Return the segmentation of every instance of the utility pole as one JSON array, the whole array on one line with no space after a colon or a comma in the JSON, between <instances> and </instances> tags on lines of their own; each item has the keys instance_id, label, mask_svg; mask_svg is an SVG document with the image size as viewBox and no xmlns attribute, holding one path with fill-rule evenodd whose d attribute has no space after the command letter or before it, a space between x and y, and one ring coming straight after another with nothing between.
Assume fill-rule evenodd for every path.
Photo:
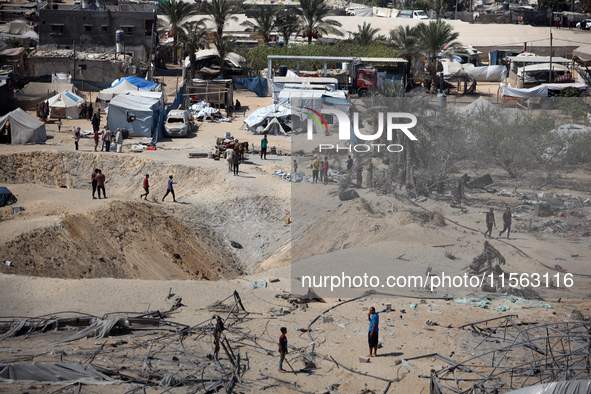
<instances>
[{"instance_id":1,"label":"utility pole","mask_svg":"<svg viewBox=\"0 0 591 394\"><path fill-rule=\"evenodd\" d=\"M148 75L148 80L152 81L153 77L153 60L152 60L154 41L154 37L156 20L156 16L154 20L153 20L150 39L149 57L148 62L149 66Z\"/></svg>"},{"instance_id":2,"label":"utility pole","mask_svg":"<svg viewBox=\"0 0 591 394\"><path fill-rule=\"evenodd\" d=\"M77 55L76 50L76 41L74 41L73 46L73 66L74 64L73 71L73 79L76 79L76 59Z\"/></svg>"},{"instance_id":3,"label":"utility pole","mask_svg":"<svg viewBox=\"0 0 591 394\"><path fill-rule=\"evenodd\" d=\"M553 45L552 38L553 40L552 34L551 27L550 30L550 51L549 64L550 68L549 73L549 83L552 83L552 59Z\"/></svg>"}]
</instances>

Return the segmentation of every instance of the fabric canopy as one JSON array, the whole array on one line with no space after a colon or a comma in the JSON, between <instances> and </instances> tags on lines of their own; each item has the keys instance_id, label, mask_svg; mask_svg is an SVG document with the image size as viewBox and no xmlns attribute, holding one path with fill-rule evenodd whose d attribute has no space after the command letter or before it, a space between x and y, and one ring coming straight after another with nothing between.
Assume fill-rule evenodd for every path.
<instances>
[{"instance_id":1,"label":"fabric canopy","mask_svg":"<svg viewBox=\"0 0 591 394\"><path fill-rule=\"evenodd\" d=\"M11 144L42 143L47 140L45 123L38 120L28 114L22 108L18 108L0 118L0 129L4 127L9 120L10 122Z\"/></svg>"},{"instance_id":2,"label":"fabric canopy","mask_svg":"<svg viewBox=\"0 0 591 394\"><path fill-rule=\"evenodd\" d=\"M290 108L280 105L271 105L259 109L255 111L244 120L249 130L253 131L255 126L263 122L267 118L271 118L286 117L290 116L292 112Z\"/></svg>"},{"instance_id":3,"label":"fabric canopy","mask_svg":"<svg viewBox=\"0 0 591 394\"><path fill-rule=\"evenodd\" d=\"M150 90L154 91L159 87L158 83L151 81L135 76L131 76L129 77L124 77L119 80L114 82L111 86L113 87L118 85L126 81L130 83L134 86L144 90Z\"/></svg>"},{"instance_id":4,"label":"fabric canopy","mask_svg":"<svg viewBox=\"0 0 591 394\"><path fill-rule=\"evenodd\" d=\"M18 106L26 110L34 110L39 103L65 90L77 93L75 94L80 95L78 91L73 84L55 83L30 82L21 89L15 91L15 98Z\"/></svg>"},{"instance_id":5,"label":"fabric canopy","mask_svg":"<svg viewBox=\"0 0 591 394\"><path fill-rule=\"evenodd\" d=\"M541 384L512 391L506 394L587 394L591 393L591 380L571 380L569 381L561 381Z\"/></svg>"},{"instance_id":6,"label":"fabric canopy","mask_svg":"<svg viewBox=\"0 0 591 394\"><path fill-rule=\"evenodd\" d=\"M124 78L121 82L116 85L106 89L100 91L98 97L101 100L106 101L110 101L116 96L120 94L131 94L137 96L144 97L161 100L164 104L166 101L166 97L164 92L157 92L146 90L139 88Z\"/></svg>"},{"instance_id":7,"label":"fabric canopy","mask_svg":"<svg viewBox=\"0 0 591 394\"><path fill-rule=\"evenodd\" d=\"M527 89L512 88L505 84L501 83L500 88L503 96L515 97L519 98L540 97L548 97L548 87L544 85L534 87Z\"/></svg>"},{"instance_id":8,"label":"fabric canopy","mask_svg":"<svg viewBox=\"0 0 591 394\"><path fill-rule=\"evenodd\" d=\"M60 118L79 119L79 106L85 103L85 99L67 90L64 91L48 99L50 112L50 117L55 118Z\"/></svg>"},{"instance_id":9,"label":"fabric canopy","mask_svg":"<svg viewBox=\"0 0 591 394\"><path fill-rule=\"evenodd\" d=\"M494 66L476 67L468 68L464 68L464 70L472 80L479 82L500 82L504 81L507 77L508 72L506 67L501 65L492 65Z\"/></svg>"},{"instance_id":10,"label":"fabric canopy","mask_svg":"<svg viewBox=\"0 0 591 394\"><path fill-rule=\"evenodd\" d=\"M268 88L268 84L266 79L262 77L257 77L255 78L234 78L234 82L239 86L243 86L250 91L256 93L258 97L266 97Z\"/></svg>"},{"instance_id":11,"label":"fabric canopy","mask_svg":"<svg viewBox=\"0 0 591 394\"><path fill-rule=\"evenodd\" d=\"M204 50L200 50L195 53L195 57L196 63L207 58L214 57L220 58L217 49L206 49ZM239 68L241 67L241 64L245 62L245 59L241 56L233 52L226 54L225 62L230 64L232 67ZM185 68L190 66L190 57L186 57L184 63Z\"/></svg>"},{"instance_id":12,"label":"fabric canopy","mask_svg":"<svg viewBox=\"0 0 591 394\"><path fill-rule=\"evenodd\" d=\"M107 109L108 116L107 124L113 132L118 128L126 128L129 132L129 136L140 137L152 137L152 131L156 129L160 110L160 101L155 99L139 97L127 94L120 94L112 99Z\"/></svg>"}]
</instances>

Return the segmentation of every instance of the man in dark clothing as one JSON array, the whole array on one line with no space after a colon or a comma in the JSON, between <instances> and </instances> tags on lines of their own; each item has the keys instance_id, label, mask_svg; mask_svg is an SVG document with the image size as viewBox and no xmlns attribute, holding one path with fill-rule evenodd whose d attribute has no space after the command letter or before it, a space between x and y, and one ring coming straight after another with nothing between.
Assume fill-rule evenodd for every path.
<instances>
[{"instance_id":1,"label":"man in dark clothing","mask_svg":"<svg viewBox=\"0 0 591 394\"><path fill-rule=\"evenodd\" d=\"M93 115L93 107L91 102L88 106L87 111L87 119L90 120L92 119Z\"/></svg>"},{"instance_id":2,"label":"man in dark clothing","mask_svg":"<svg viewBox=\"0 0 591 394\"><path fill-rule=\"evenodd\" d=\"M91 122L93 127L93 131L98 131L100 127L100 118L98 114L99 113L95 113L92 118Z\"/></svg>"},{"instance_id":3,"label":"man in dark clothing","mask_svg":"<svg viewBox=\"0 0 591 394\"><path fill-rule=\"evenodd\" d=\"M462 199L465 199L464 191L465 189L465 185L469 178L467 174L463 174L465 175L461 176L458 185L458 199L460 202L461 204Z\"/></svg>"},{"instance_id":4,"label":"man in dark clothing","mask_svg":"<svg viewBox=\"0 0 591 394\"><path fill-rule=\"evenodd\" d=\"M361 165L358 165L358 167L356 171L357 185L358 188L360 188L362 183L362 173L363 169Z\"/></svg>"},{"instance_id":5,"label":"man in dark clothing","mask_svg":"<svg viewBox=\"0 0 591 394\"><path fill-rule=\"evenodd\" d=\"M287 341L286 333L287 335L287 328L282 326L280 330L282 335L280 336L279 343L280 360L279 361L279 372L285 373L286 372L283 368L283 361L285 360L285 356L288 352Z\"/></svg>"},{"instance_id":6,"label":"man in dark clothing","mask_svg":"<svg viewBox=\"0 0 591 394\"><path fill-rule=\"evenodd\" d=\"M373 356L377 356L378 341L379 333L379 314L377 314L374 307L370 307L368 315L368 319L370 323L368 334L369 353L368 357L372 357L372 349L373 351Z\"/></svg>"},{"instance_id":7,"label":"man in dark clothing","mask_svg":"<svg viewBox=\"0 0 591 394\"><path fill-rule=\"evenodd\" d=\"M492 238L492 232L493 224L496 229L496 225L494 215L493 208L490 208L490 210L486 215L486 220L487 230L485 233L485 239L488 233L489 238Z\"/></svg>"},{"instance_id":8,"label":"man in dark clothing","mask_svg":"<svg viewBox=\"0 0 591 394\"><path fill-rule=\"evenodd\" d=\"M266 161L267 150L268 142L266 133L261 141L261 159L265 159Z\"/></svg>"},{"instance_id":9,"label":"man in dark clothing","mask_svg":"<svg viewBox=\"0 0 591 394\"><path fill-rule=\"evenodd\" d=\"M173 185L177 183L175 182L173 182L173 175L170 175L169 177L167 189L165 196L162 199L163 202L164 200L169 193L171 193L173 197L173 202L176 202L175 194L174 192Z\"/></svg>"},{"instance_id":10,"label":"man in dark clothing","mask_svg":"<svg viewBox=\"0 0 591 394\"><path fill-rule=\"evenodd\" d=\"M511 210L510 208L507 208L505 213L503 215L503 219L504 225L503 229L499 234L499 238L506 230L507 232L507 239L509 239L509 237L511 230L512 217Z\"/></svg>"},{"instance_id":11,"label":"man in dark clothing","mask_svg":"<svg viewBox=\"0 0 591 394\"><path fill-rule=\"evenodd\" d=\"M347 171L350 173L352 169L353 165L353 158L352 160L351 155L349 155L347 161Z\"/></svg>"},{"instance_id":12,"label":"man in dark clothing","mask_svg":"<svg viewBox=\"0 0 591 394\"><path fill-rule=\"evenodd\" d=\"M106 183L105 176L100 169L97 169L98 173L96 177L98 193L98 197L100 200L101 196L101 189L103 193L103 196L106 200L105 183Z\"/></svg>"}]
</instances>

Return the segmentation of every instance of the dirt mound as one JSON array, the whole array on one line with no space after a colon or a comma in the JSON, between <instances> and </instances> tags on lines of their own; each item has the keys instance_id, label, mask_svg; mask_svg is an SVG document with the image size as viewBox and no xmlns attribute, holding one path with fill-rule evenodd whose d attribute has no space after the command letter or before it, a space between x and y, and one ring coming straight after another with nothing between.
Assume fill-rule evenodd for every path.
<instances>
[{"instance_id":1,"label":"dirt mound","mask_svg":"<svg viewBox=\"0 0 591 394\"><path fill-rule=\"evenodd\" d=\"M0 246L3 251L3 258L12 262L12 266L1 265L0 272L22 275L62 278L97 278L101 277L168 280L173 279L188 279L217 280L219 275L231 277L242 273L232 256L215 246L220 242L207 233L196 233L179 220L150 205L140 203L112 202L102 210L88 215L66 214L57 225L28 232Z\"/></svg>"}]
</instances>

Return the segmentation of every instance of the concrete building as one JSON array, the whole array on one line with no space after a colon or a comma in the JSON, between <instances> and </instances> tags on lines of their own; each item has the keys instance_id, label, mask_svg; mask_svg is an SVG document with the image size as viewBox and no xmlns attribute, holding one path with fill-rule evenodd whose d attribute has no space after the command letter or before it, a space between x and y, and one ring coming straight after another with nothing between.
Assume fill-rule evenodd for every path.
<instances>
[{"instance_id":1,"label":"concrete building","mask_svg":"<svg viewBox=\"0 0 591 394\"><path fill-rule=\"evenodd\" d=\"M147 62L150 54L150 49L156 35L157 9L157 3L126 3L120 2L114 5L101 3L100 6L86 0L82 0L81 4L73 6L69 5L48 4L39 11L40 24L39 28L40 48L74 49L74 42L77 50L99 52L115 51L116 31L121 29L124 33L124 49L126 53L141 61Z\"/></svg>"}]
</instances>

